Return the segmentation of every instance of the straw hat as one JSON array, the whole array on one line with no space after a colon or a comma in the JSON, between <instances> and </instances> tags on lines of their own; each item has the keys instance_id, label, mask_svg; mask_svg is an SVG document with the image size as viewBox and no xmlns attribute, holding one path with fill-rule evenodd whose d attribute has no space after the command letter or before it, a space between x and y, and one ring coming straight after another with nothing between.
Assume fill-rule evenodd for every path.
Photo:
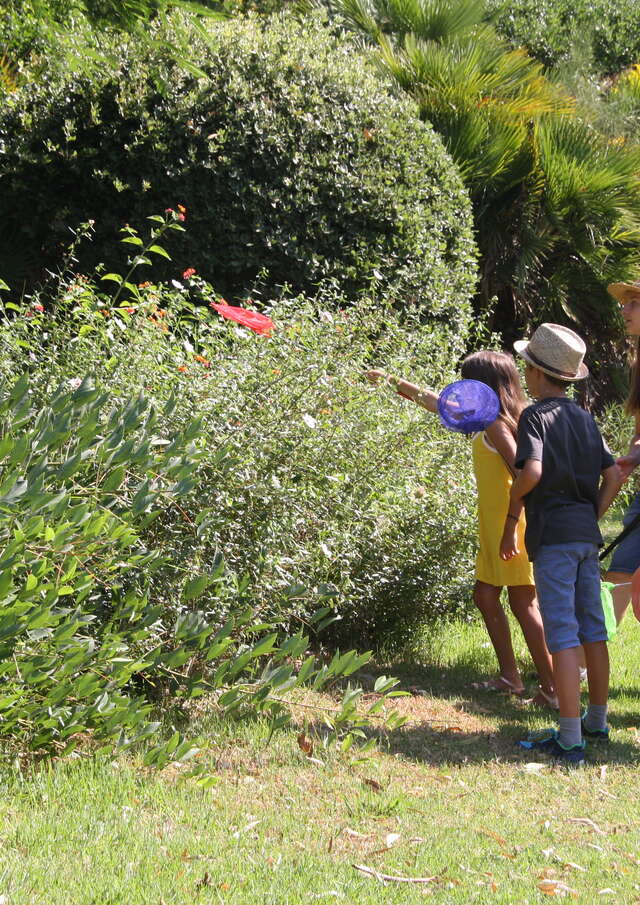
<instances>
[{"instance_id":1,"label":"straw hat","mask_svg":"<svg viewBox=\"0 0 640 905\"><path fill-rule=\"evenodd\" d=\"M621 304L625 303L627 293L631 292L637 295L640 295L640 281L637 281L629 283L622 282L609 284L607 287L607 291Z\"/></svg>"},{"instance_id":2,"label":"straw hat","mask_svg":"<svg viewBox=\"0 0 640 905\"><path fill-rule=\"evenodd\" d=\"M514 343L514 350L529 364L554 377L571 382L585 378L589 372L583 360L586 349L584 341L574 332L568 328L557 324L545 323L538 327L529 341L523 340Z\"/></svg>"}]
</instances>

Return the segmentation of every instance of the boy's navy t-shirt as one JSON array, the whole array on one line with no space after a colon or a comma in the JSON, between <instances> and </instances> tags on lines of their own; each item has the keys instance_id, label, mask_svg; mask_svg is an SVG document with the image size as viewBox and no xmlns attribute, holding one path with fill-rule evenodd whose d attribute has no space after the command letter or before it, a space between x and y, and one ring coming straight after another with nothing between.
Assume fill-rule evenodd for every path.
<instances>
[{"instance_id":1,"label":"boy's navy t-shirt","mask_svg":"<svg viewBox=\"0 0 640 905\"><path fill-rule=\"evenodd\" d=\"M524 499L527 524L525 536L525 543L529 559L534 561L539 545L558 544L584 541L602 545L602 537L597 522L598 490L602 471L616 464L592 416L567 397L552 397L532 404L522 412L518 425L515 466L521 469L527 459L539 460L542 464L542 473L539 483Z\"/></svg>"}]
</instances>

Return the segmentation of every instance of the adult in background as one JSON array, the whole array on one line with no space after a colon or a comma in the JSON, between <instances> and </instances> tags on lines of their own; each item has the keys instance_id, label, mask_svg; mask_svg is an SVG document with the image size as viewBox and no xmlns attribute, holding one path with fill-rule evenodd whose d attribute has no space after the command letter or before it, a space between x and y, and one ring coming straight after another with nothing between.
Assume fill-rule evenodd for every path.
<instances>
[{"instance_id":1,"label":"adult in background","mask_svg":"<svg viewBox=\"0 0 640 905\"><path fill-rule=\"evenodd\" d=\"M607 286L608 292L619 302L627 335L637 338L634 358L631 371L630 390L626 405L626 411L635 417L635 430L627 454L617 460L623 479L628 478L632 472L640 463L640 281L629 283L614 283ZM631 592L629 584L631 576L640 565L640 523L617 546L612 556L606 580L620 586L612 592L617 623L623 618L630 600ZM640 493L636 493L623 518L625 527L640 514Z\"/></svg>"}]
</instances>

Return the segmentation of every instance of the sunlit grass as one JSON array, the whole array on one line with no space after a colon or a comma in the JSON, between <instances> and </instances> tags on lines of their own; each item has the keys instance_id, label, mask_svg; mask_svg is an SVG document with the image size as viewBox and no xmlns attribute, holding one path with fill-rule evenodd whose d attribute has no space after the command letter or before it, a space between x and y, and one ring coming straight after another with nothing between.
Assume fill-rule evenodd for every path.
<instances>
[{"instance_id":1,"label":"sunlit grass","mask_svg":"<svg viewBox=\"0 0 640 905\"><path fill-rule=\"evenodd\" d=\"M472 690L469 683L493 672L492 655L478 622L457 622L431 634L422 664L395 665L411 695L396 702L409 718L407 726L382 739L380 751L368 760L324 750L317 741L310 761L297 745L296 731L275 737L269 745L262 722L224 723L204 704L193 715L194 725L210 742L201 759L217 783L206 790L187 776L189 769L171 766L159 774L143 770L137 762L62 762L32 773L5 775L0 818L0 893L10 905L204 903L292 905L301 902L415 903L429 896L439 903L533 903L543 900L543 889L575 889L579 901L640 902L640 819L637 815L636 779L640 748L637 663L640 655L640 626L629 616L612 646L611 745L590 745L587 767L574 772L535 762L513 744L526 730L548 724L552 716L506 696ZM426 884L385 881L357 870L354 864L396 877L432 879ZM522 641L514 629L514 641L530 684L534 682Z\"/></svg>"}]
</instances>

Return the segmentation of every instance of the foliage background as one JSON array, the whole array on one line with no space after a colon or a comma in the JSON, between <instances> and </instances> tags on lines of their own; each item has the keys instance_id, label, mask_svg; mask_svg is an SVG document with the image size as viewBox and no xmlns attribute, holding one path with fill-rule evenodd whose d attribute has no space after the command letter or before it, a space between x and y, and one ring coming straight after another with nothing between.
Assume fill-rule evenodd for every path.
<instances>
[{"instance_id":1,"label":"foliage background","mask_svg":"<svg viewBox=\"0 0 640 905\"><path fill-rule=\"evenodd\" d=\"M0 228L0 273L11 286L31 285L59 262L71 228L91 218L95 220L94 243L78 249L80 273L103 261L110 270L117 259L117 229L125 222L139 227L148 213L182 203L187 209L191 228L182 249L186 259L230 299L252 291L273 295L280 291L313 293L322 281L331 281L352 296L375 282L387 296L455 321L463 331L475 256L468 201L460 180L434 132L414 117L411 102L396 100L346 41L336 40L315 20L302 27L290 21L235 20L208 30L176 15L152 40L105 37L83 46L85 74L57 68L54 60L42 77L12 94L0 121L1 171L5 211ZM189 71L175 61L161 40L167 36L189 52ZM174 275L169 264L159 276Z\"/></svg>"}]
</instances>

